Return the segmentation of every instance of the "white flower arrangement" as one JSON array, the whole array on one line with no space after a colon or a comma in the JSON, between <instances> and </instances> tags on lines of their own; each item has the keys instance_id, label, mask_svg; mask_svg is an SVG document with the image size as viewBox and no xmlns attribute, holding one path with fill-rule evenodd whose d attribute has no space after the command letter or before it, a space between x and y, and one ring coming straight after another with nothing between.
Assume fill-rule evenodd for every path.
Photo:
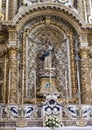
<instances>
[{"instance_id":1,"label":"white flower arrangement","mask_svg":"<svg viewBox=\"0 0 92 130\"><path fill-rule=\"evenodd\" d=\"M47 127L55 128L56 127L62 127L62 123L59 118L52 116L51 116L46 119L45 124Z\"/></svg>"}]
</instances>

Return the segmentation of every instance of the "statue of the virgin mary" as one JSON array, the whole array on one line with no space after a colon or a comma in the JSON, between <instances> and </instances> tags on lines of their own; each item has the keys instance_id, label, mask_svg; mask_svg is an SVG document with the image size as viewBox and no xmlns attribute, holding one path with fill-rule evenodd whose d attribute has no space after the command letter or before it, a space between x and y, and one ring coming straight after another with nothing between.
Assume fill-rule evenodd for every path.
<instances>
[{"instance_id":1,"label":"statue of the virgin mary","mask_svg":"<svg viewBox=\"0 0 92 130\"><path fill-rule=\"evenodd\" d=\"M44 49L42 54L40 58L40 60L44 61L44 69L47 69L52 67L52 54L53 48L50 43L46 43L46 45L44 45L43 49L44 47Z\"/></svg>"}]
</instances>

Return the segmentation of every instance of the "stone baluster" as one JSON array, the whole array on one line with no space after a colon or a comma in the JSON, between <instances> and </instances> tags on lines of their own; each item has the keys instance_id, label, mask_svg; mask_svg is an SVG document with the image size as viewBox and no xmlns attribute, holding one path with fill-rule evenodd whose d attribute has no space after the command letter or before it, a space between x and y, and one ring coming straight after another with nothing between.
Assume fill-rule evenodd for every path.
<instances>
[{"instance_id":1,"label":"stone baluster","mask_svg":"<svg viewBox=\"0 0 92 130\"><path fill-rule=\"evenodd\" d=\"M82 104L90 104L91 102L91 88L90 79L90 75L89 60L89 48L84 46L83 48L83 46L81 47L79 53L80 51L81 62L80 60L81 72L81 96Z\"/></svg>"}]
</instances>

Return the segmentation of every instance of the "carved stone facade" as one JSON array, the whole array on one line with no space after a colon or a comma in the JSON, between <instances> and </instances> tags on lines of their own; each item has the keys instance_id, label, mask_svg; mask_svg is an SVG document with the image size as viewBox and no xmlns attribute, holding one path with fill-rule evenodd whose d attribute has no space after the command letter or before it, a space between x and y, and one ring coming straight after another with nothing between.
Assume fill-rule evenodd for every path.
<instances>
[{"instance_id":1,"label":"carved stone facade","mask_svg":"<svg viewBox=\"0 0 92 130\"><path fill-rule=\"evenodd\" d=\"M90 0L51 0L1 0L0 7L0 104L1 102L0 110L0 124L3 128L4 125L13 127L36 126L47 126L43 122L43 111L51 110L58 112L62 110L61 115L62 123L66 126L80 125L80 123L78 124L78 120L83 121L84 118L84 124L89 125L91 121L92 126L92 105L91 107L92 99L92 37L92 1ZM44 106L50 102L51 104L48 105L50 109L46 106ZM58 105L60 105L60 110L59 109ZM71 112L74 111L75 115ZM46 110L42 109L46 107ZM86 120L88 117L88 121ZM72 120L72 122L69 121Z\"/></svg>"}]
</instances>

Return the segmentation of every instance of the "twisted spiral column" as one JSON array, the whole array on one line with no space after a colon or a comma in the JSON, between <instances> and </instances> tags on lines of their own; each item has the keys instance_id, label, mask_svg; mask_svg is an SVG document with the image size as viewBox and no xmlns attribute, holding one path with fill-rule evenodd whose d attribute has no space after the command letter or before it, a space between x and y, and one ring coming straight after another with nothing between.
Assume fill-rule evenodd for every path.
<instances>
[{"instance_id":1,"label":"twisted spiral column","mask_svg":"<svg viewBox=\"0 0 92 130\"><path fill-rule=\"evenodd\" d=\"M90 76L89 61L89 48L87 47L81 47L80 50L80 55L81 59L80 63L81 69L81 96L82 104L90 104L91 102L91 91Z\"/></svg>"},{"instance_id":2,"label":"twisted spiral column","mask_svg":"<svg viewBox=\"0 0 92 130\"><path fill-rule=\"evenodd\" d=\"M16 56L17 52L16 47L10 47L9 50L8 54L9 52L9 91L8 95L9 93L8 103L11 104L16 104L17 102L17 57Z\"/></svg>"}]
</instances>

